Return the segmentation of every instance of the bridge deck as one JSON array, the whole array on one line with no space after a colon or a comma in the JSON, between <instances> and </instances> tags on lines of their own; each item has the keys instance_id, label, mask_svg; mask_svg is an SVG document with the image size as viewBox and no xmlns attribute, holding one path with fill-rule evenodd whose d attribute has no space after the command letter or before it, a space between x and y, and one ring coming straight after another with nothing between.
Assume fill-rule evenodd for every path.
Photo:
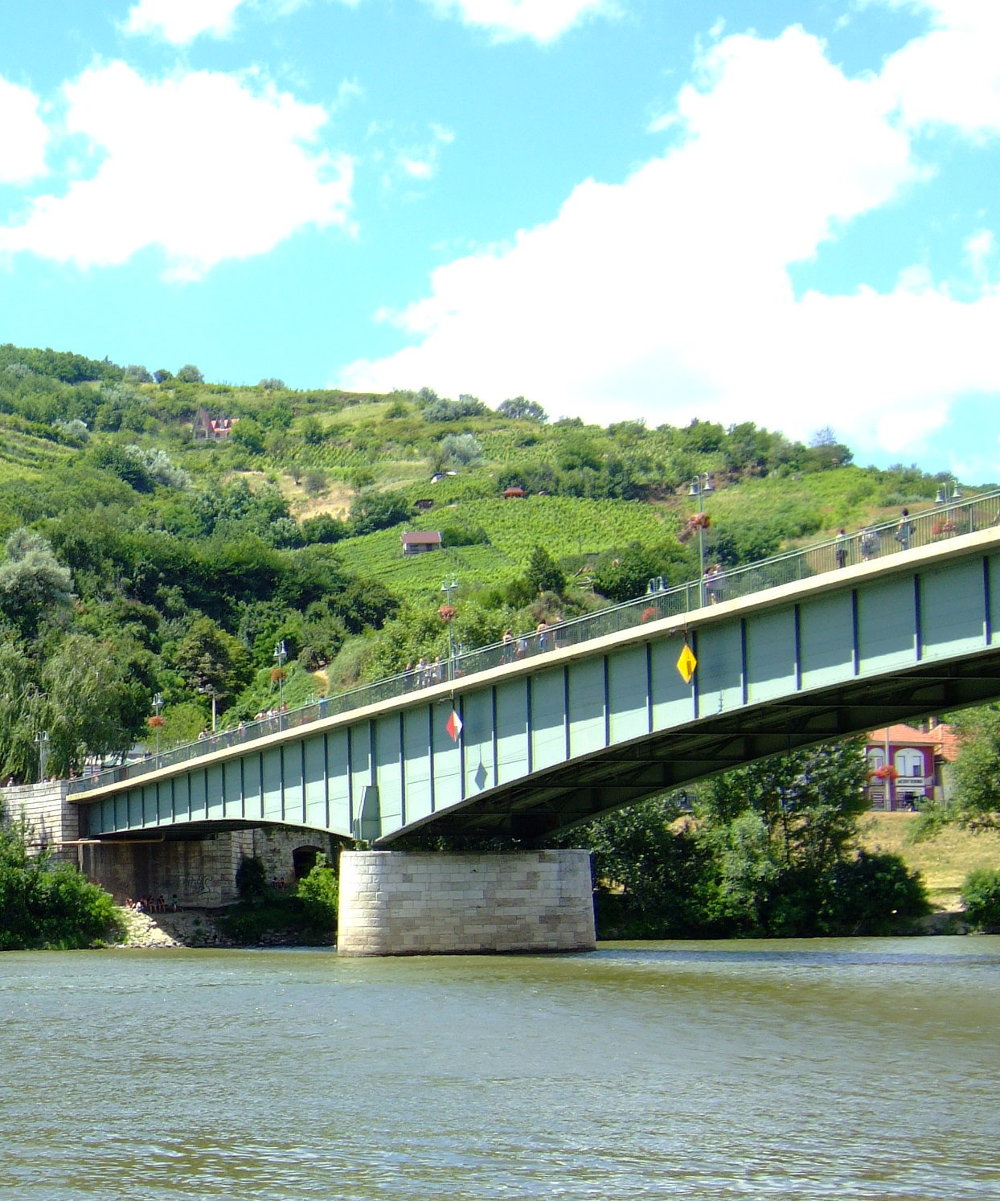
<instances>
[{"instance_id":1,"label":"bridge deck","mask_svg":"<svg viewBox=\"0 0 1000 1201\"><path fill-rule=\"evenodd\" d=\"M382 844L429 822L440 832L511 835L532 839L611 809L770 753L863 731L890 720L931 714L1000 696L1000 646L996 632L1000 591L1000 529L993 527L637 626L364 706L154 770L137 779L101 783L71 798L85 806L91 836L276 822L313 827ZM677 670L677 658L686 640L699 662L690 684ZM464 725L456 742L445 727L453 708Z\"/></svg>"}]
</instances>

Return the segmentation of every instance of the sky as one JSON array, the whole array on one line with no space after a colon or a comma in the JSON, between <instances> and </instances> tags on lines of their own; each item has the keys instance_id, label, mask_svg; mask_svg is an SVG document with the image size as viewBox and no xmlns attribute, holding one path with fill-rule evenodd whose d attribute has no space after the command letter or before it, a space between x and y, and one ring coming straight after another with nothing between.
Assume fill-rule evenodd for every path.
<instances>
[{"instance_id":1,"label":"sky","mask_svg":"<svg viewBox=\"0 0 1000 1201\"><path fill-rule=\"evenodd\" d=\"M154 370L196 364L209 381L243 385L277 377L293 388L434 389L443 396L475 395L490 405L523 395L550 413L602 424L641 417L648 425L751 421L805 442L830 429L864 465L912 464L974 484L1000 480L1000 3L992 0L297 0L33 0L0 8L0 342L60 349Z\"/></svg>"}]
</instances>

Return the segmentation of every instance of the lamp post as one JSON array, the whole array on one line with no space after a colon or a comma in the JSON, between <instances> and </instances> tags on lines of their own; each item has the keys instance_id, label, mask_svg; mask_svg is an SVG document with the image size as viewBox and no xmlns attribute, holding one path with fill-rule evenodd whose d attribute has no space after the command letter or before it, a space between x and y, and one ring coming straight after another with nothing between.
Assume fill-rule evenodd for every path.
<instances>
[{"instance_id":1,"label":"lamp post","mask_svg":"<svg viewBox=\"0 0 1000 1201\"><path fill-rule=\"evenodd\" d=\"M935 504L943 507L944 515L944 523L952 527L945 532L954 533L954 514L948 507L961 500L963 495L957 480L953 476L949 481L938 487L935 499Z\"/></svg>"},{"instance_id":2,"label":"lamp post","mask_svg":"<svg viewBox=\"0 0 1000 1201\"><path fill-rule=\"evenodd\" d=\"M35 741L38 747L38 778L40 782L45 779L45 775L49 751L50 737L48 731L40 730L35 734Z\"/></svg>"},{"instance_id":3,"label":"lamp post","mask_svg":"<svg viewBox=\"0 0 1000 1201\"><path fill-rule=\"evenodd\" d=\"M697 498L699 516L704 514L704 495L714 492L714 474L709 472L702 472L692 478L689 488L689 496ZM705 605L706 601L704 576L705 568L704 524L699 522L698 527L699 595L701 607Z\"/></svg>"},{"instance_id":4,"label":"lamp post","mask_svg":"<svg viewBox=\"0 0 1000 1201\"><path fill-rule=\"evenodd\" d=\"M283 727L283 712L284 708L283 695L284 665L287 659L287 648L284 640L280 640L276 645L273 656L277 665L276 672L279 689L279 709L278 713L279 723L279 729Z\"/></svg>"},{"instance_id":5,"label":"lamp post","mask_svg":"<svg viewBox=\"0 0 1000 1201\"><path fill-rule=\"evenodd\" d=\"M453 596L458 587L457 579L453 578L444 582L441 590L446 594L446 603L449 613L447 617L441 612L447 626L449 654L448 667L448 680L454 679L455 658L455 648L452 622L454 615Z\"/></svg>"},{"instance_id":6,"label":"lamp post","mask_svg":"<svg viewBox=\"0 0 1000 1201\"><path fill-rule=\"evenodd\" d=\"M159 767L160 757L160 729L161 727L160 718L164 703L163 696L157 692L152 699L152 704L156 718L155 727L155 763Z\"/></svg>"}]
</instances>

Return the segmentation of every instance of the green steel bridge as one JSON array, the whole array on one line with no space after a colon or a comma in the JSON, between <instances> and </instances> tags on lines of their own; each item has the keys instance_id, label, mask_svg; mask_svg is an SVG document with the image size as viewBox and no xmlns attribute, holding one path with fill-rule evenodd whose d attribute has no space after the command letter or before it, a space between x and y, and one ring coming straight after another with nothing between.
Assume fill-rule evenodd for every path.
<instances>
[{"instance_id":1,"label":"green steel bridge","mask_svg":"<svg viewBox=\"0 0 1000 1201\"><path fill-rule=\"evenodd\" d=\"M997 698L1000 687L1000 491L919 514L900 542L893 524L828 542L727 574L708 597L702 580L673 589L651 579L646 596L508 645L483 648L443 664L443 678L425 681L406 674L349 692L303 709L69 785L69 800L81 806L81 835L91 839L192 838L217 830L274 824L313 829L387 849L401 835L426 826L449 836L512 836L531 843L605 812L767 755Z\"/></svg>"}]
</instances>

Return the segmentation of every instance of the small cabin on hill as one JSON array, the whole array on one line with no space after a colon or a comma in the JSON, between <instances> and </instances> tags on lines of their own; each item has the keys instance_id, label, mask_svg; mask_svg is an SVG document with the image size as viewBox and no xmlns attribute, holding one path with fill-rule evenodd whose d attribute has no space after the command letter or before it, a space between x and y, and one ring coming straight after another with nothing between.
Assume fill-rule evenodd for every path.
<instances>
[{"instance_id":1,"label":"small cabin on hill","mask_svg":"<svg viewBox=\"0 0 1000 1201\"><path fill-rule=\"evenodd\" d=\"M414 531L412 532L405 532L401 535L402 551L404 555L411 555L423 553L442 548L442 533L438 531Z\"/></svg>"},{"instance_id":2,"label":"small cabin on hill","mask_svg":"<svg viewBox=\"0 0 1000 1201\"><path fill-rule=\"evenodd\" d=\"M195 441L221 441L228 438L239 419L226 417L213 418L205 408L198 408L193 420L193 436Z\"/></svg>"},{"instance_id":3,"label":"small cabin on hill","mask_svg":"<svg viewBox=\"0 0 1000 1201\"><path fill-rule=\"evenodd\" d=\"M503 493L503 499L517 499L526 497L525 490L519 486L512 486L505 489Z\"/></svg>"}]
</instances>

